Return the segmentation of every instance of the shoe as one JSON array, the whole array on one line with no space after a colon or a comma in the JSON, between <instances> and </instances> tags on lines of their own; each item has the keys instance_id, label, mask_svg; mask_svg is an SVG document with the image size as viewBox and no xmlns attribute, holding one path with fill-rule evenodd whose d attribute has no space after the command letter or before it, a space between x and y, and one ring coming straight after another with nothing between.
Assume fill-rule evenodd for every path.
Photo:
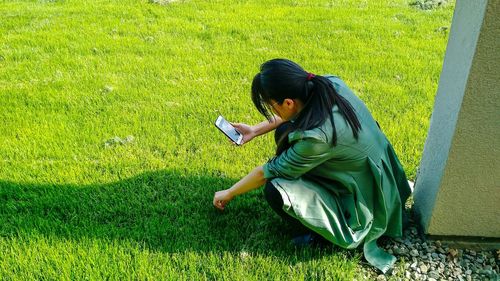
<instances>
[{"instance_id":1,"label":"shoe","mask_svg":"<svg viewBox=\"0 0 500 281\"><path fill-rule=\"evenodd\" d=\"M297 247L301 247L310 246L313 242L314 238L312 234L313 233L308 233L308 234L297 236L291 239L291 243L295 246Z\"/></svg>"},{"instance_id":2,"label":"shoe","mask_svg":"<svg viewBox=\"0 0 500 281\"><path fill-rule=\"evenodd\" d=\"M314 233L308 233L304 235L297 236L291 239L291 244L295 246L296 247L319 246L325 246L331 244L330 242L318 234Z\"/></svg>"}]
</instances>

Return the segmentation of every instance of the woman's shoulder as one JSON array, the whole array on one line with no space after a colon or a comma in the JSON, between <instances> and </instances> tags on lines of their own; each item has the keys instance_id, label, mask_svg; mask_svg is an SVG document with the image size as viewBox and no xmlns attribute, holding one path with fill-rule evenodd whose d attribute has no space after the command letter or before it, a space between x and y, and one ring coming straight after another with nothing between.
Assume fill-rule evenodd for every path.
<instances>
[{"instance_id":1,"label":"woman's shoulder","mask_svg":"<svg viewBox=\"0 0 500 281\"><path fill-rule=\"evenodd\" d=\"M331 81L333 83L340 84L344 84L343 80L338 76L337 75L329 74L324 74L326 75L321 75Z\"/></svg>"},{"instance_id":2,"label":"woman's shoulder","mask_svg":"<svg viewBox=\"0 0 500 281\"><path fill-rule=\"evenodd\" d=\"M332 75L325 75L325 77L330 80L333 86L337 93L343 97L348 101L349 101L358 114L362 114L357 118L362 117L368 113L368 110L365 104L354 92L340 77Z\"/></svg>"},{"instance_id":3,"label":"woman's shoulder","mask_svg":"<svg viewBox=\"0 0 500 281\"><path fill-rule=\"evenodd\" d=\"M346 85L344 81L338 76L329 74L325 74L327 75L323 75L323 77L327 78L332 84L335 89L339 93L347 91L351 92L350 88Z\"/></svg>"},{"instance_id":4,"label":"woman's shoulder","mask_svg":"<svg viewBox=\"0 0 500 281\"><path fill-rule=\"evenodd\" d=\"M322 125L308 130L299 130L291 132L288 136L289 142L292 142L302 140L310 140L314 142L326 143L327 144L331 143L332 133L333 128L331 125L330 121L326 120Z\"/></svg>"}]
</instances>

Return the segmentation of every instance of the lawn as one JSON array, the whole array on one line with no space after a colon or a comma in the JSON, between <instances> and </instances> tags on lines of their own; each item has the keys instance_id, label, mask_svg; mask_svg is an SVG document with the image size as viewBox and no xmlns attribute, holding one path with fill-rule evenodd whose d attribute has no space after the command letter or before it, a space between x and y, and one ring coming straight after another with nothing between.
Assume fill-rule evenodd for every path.
<instances>
[{"instance_id":1,"label":"lawn","mask_svg":"<svg viewBox=\"0 0 500 281\"><path fill-rule=\"evenodd\" d=\"M438 83L454 5L426 11L415 8L407 0L347 1L283 1L214 1L186 0L163 5L145 0L104 1L100 0L77 1L69 0L3 1L0 9L0 279L13 280L49 279L230 280L303 280L359 278L360 267L366 266L359 252L328 248L295 249L291 246L283 224L267 205L260 189L235 199L224 213L216 212L211 204L214 191L229 187L253 168L271 158L274 148L272 136L264 136L242 147L232 146L212 124L219 113L230 120L253 124L263 120L252 105L249 93L251 80L262 62L277 57L290 58L316 74L339 74L366 103L395 148L409 177L413 180L421 156Z\"/></svg>"}]
</instances>

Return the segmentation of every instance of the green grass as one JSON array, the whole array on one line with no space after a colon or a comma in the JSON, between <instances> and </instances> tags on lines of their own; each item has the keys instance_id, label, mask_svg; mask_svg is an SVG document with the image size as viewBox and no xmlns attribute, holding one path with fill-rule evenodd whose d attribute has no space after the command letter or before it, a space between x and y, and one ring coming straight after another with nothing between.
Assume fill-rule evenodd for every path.
<instances>
[{"instance_id":1,"label":"green grass","mask_svg":"<svg viewBox=\"0 0 500 281\"><path fill-rule=\"evenodd\" d=\"M440 27L450 25L453 5L430 11L422 11L408 5L408 1L182 1L167 5L156 5L145 0L127 1L3 1L0 5L0 279L149 279L194 280L198 279L253 280L352 279L359 275L360 252L335 249L295 249L289 246L285 227L266 205L260 190L235 199L223 214L216 212L211 204L213 192L230 186L254 167L265 162L273 153L272 136L265 136L239 148L232 146L212 124L219 112L230 120L255 124L263 119L252 106L249 94L250 82L262 62L275 57L286 57L319 74L340 75L367 104L393 144L410 178L414 178L423 148L448 36ZM123 138L131 134L135 139L130 143L106 147L105 142L116 136Z\"/></svg>"}]
</instances>

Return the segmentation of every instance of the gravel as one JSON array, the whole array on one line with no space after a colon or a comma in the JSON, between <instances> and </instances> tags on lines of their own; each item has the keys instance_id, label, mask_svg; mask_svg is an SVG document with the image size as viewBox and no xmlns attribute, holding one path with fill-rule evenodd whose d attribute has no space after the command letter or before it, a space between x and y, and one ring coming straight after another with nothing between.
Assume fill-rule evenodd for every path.
<instances>
[{"instance_id":1,"label":"gravel","mask_svg":"<svg viewBox=\"0 0 500 281\"><path fill-rule=\"evenodd\" d=\"M425 280L429 281L452 280L489 280L500 281L500 249L494 250L460 249L454 248L448 245L444 242L429 240L418 235L417 229L414 225L410 225L404 232L403 237L391 239L389 238L385 239L378 244L387 251L395 255L398 260L393 270L384 275L367 265L360 269L365 280Z\"/></svg>"}]
</instances>

